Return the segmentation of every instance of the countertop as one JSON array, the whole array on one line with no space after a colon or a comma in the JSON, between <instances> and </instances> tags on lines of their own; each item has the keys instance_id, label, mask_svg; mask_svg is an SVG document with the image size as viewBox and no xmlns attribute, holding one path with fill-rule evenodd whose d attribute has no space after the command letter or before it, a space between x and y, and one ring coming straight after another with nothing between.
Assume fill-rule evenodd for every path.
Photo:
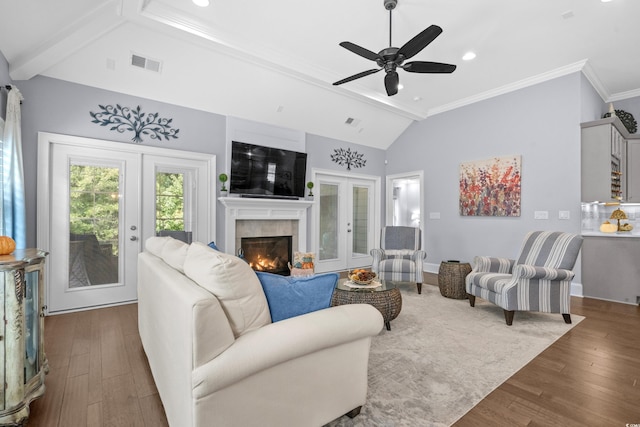
<instances>
[{"instance_id":1,"label":"countertop","mask_svg":"<svg viewBox=\"0 0 640 427\"><path fill-rule=\"evenodd\" d=\"M623 232L607 233L596 231L581 231L581 235L585 237L601 237L624 238L640 238L640 232L634 229L630 232Z\"/></svg>"}]
</instances>

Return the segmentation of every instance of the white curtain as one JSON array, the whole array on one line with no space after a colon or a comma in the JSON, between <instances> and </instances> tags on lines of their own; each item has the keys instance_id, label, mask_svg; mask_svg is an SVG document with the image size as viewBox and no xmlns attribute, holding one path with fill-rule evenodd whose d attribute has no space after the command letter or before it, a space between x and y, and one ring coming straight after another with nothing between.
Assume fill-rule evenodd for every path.
<instances>
[{"instance_id":1,"label":"white curtain","mask_svg":"<svg viewBox=\"0 0 640 427\"><path fill-rule=\"evenodd\" d=\"M24 174L22 150L21 125L21 107L20 103L23 99L22 93L13 85L7 96L6 116L2 142L3 202L2 214L3 218L3 234L10 236L15 240L17 248L26 248L26 224L25 201Z\"/></svg>"}]
</instances>

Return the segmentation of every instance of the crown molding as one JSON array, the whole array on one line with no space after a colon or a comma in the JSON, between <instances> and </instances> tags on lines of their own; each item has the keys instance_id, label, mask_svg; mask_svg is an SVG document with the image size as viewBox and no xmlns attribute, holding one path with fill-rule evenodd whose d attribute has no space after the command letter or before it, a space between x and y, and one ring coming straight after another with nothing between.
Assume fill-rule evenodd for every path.
<instances>
[{"instance_id":1,"label":"crown molding","mask_svg":"<svg viewBox=\"0 0 640 427\"><path fill-rule=\"evenodd\" d=\"M587 60L582 60L575 63L571 64L543 73L506 85L469 97L447 104L437 107L429 109L428 116L430 116L452 110L498 96L541 83L560 77L583 70Z\"/></svg>"}]
</instances>

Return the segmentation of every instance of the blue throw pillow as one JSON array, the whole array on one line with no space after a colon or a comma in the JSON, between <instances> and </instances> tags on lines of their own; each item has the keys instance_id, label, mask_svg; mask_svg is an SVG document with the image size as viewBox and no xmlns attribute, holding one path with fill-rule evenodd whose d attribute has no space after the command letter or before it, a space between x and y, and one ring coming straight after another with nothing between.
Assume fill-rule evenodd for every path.
<instances>
[{"instance_id":1,"label":"blue throw pillow","mask_svg":"<svg viewBox=\"0 0 640 427\"><path fill-rule=\"evenodd\" d=\"M265 293L271 314L272 322L278 321L330 307L332 295L339 277L338 273L327 273L304 277L283 276L264 272L256 272Z\"/></svg>"},{"instance_id":2,"label":"blue throw pillow","mask_svg":"<svg viewBox=\"0 0 640 427\"><path fill-rule=\"evenodd\" d=\"M217 246L214 241L212 241L207 245L211 248L217 251L219 251L218 247Z\"/></svg>"}]
</instances>

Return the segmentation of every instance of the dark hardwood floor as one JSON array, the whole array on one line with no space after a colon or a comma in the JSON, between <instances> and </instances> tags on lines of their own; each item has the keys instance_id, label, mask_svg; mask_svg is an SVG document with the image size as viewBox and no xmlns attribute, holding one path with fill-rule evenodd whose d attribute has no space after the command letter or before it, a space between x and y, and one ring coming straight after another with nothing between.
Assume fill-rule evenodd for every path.
<instances>
[{"instance_id":1,"label":"dark hardwood floor","mask_svg":"<svg viewBox=\"0 0 640 427\"><path fill-rule=\"evenodd\" d=\"M590 299L572 298L572 312L586 318L500 386L453 425L457 427L476 426L623 426L628 423L640 423L640 307ZM46 381L47 388L44 397L32 403L28 426L72 427L77 426L166 426L167 422L137 332L137 305L130 305L46 317L45 346L51 369ZM437 275L426 274L425 284L437 284Z\"/></svg>"}]
</instances>

